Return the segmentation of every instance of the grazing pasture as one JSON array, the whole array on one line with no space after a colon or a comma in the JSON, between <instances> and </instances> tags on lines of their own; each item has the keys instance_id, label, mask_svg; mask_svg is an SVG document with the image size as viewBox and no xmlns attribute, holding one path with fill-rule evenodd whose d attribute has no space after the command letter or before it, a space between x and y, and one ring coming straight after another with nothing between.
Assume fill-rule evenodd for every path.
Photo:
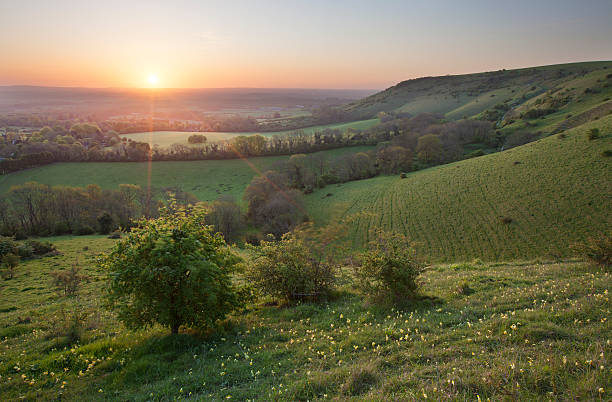
<instances>
[{"instance_id":1,"label":"grazing pasture","mask_svg":"<svg viewBox=\"0 0 612 402\"><path fill-rule=\"evenodd\" d=\"M159 131L137 133L123 134L119 135L123 138L129 139L140 142L147 142L152 146L157 145L161 147L168 147L173 144L189 145L188 140L189 136L196 134L201 134L207 137L207 142L213 142L226 141L238 136L248 136L257 134L268 137L275 135L286 135L298 132L309 134L327 129L336 129L340 130L355 129L365 129L376 125L379 121L377 118L346 123L339 123L324 125L314 126L296 130L290 130L271 132L244 132L240 133L230 132L201 132Z\"/></svg>"},{"instance_id":2,"label":"grazing pasture","mask_svg":"<svg viewBox=\"0 0 612 402\"><path fill-rule=\"evenodd\" d=\"M6 193L12 185L21 184L32 181L50 185L61 185L85 187L89 184L97 184L104 188L116 188L120 184L135 184L147 188L149 173L151 186L158 188L176 187L193 194L202 201L212 201L223 195L229 195L240 201L245 189L254 176L269 169L279 161L286 160L289 156L271 156L245 159L188 161L162 161L149 163L143 162L117 162L107 163L103 162L63 163L48 165L0 176L0 193ZM343 154L360 152L372 148L365 146L322 151L321 154L332 158Z\"/></svg>"},{"instance_id":3,"label":"grazing pasture","mask_svg":"<svg viewBox=\"0 0 612 402\"><path fill-rule=\"evenodd\" d=\"M168 335L168 329L156 327L146 330L128 331L100 306L105 287L104 274L95 264L95 255L110 248L115 241L98 236L50 238L62 255L26 261L19 266L14 280L0 282L0 400L82 399L85 394L88 400L171 400L175 399L298 400L363 398L369 400L500 400L609 400L612 379L609 289L612 285L610 272L578 262L554 263L474 263L431 266L422 277L424 298L401 310L367 305L349 284L334 299L322 305L304 304L293 306L254 305L224 322L216 332ZM76 297L66 297L54 290L50 282L50 271L68 268L77 258L88 278Z\"/></svg>"},{"instance_id":4,"label":"grazing pasture","mask_svg":"<svg viewBox=\"0 0 612 402\"><path fill-rule=\"evenodd\" d=\"M492 261L543 256L566 256L570 243L612 228L612 158L605 156L605 150L612 149L612 116L608 116L578 128L506 151L411 173L404 180L398 176L379 177L325 188L307 196L306 203L312 219L321 225L341 217L361 213L353 225L351 235L354 246L358 247L368 240L370 232L377 227L404 233L419 243L424 254L436 261L463 261L475 258ZM587 132L592 128L598 128L603 135L596 140L589 140Z\"/></svg>"}]
</instances>

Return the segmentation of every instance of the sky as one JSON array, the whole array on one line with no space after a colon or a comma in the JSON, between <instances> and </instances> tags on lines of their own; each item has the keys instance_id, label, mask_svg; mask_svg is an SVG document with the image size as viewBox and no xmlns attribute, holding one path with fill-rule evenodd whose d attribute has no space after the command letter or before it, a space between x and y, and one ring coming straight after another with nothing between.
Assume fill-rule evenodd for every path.
<instances>
[{"instance_id":1,"label":"sky","mask_svg":"<svg viewBox=\"0 0 612 402\"><path fill-rule=\"evenodd\" d=\"M80 0L0 0L0 85L32 85L98 87L148 87L148 77L155 75L158 87L191 88L338 88L381 89L410 78L486 71L581 61L612 60L612 0L567 1L563 0L461 0L379 0L375 1L321 0L226 0L220 1L196 0L150 1Z\"/></svg>"}]
</instances>

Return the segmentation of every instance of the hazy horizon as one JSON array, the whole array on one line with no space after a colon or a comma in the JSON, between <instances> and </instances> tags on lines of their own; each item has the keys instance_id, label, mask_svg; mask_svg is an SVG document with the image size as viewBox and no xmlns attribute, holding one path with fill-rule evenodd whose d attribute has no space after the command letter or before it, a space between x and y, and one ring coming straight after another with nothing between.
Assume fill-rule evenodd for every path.
<instances>
[{"instance_id":1,"label":"hazy horizon","mask_svg":"<svg viewBox=\"0 0 612 402\"><path fill-rule=\"evenodd\" d=\"M510 68L502 67L496 70L482 70L453 74L426 75L402 79L387 86L383 87L373 87L369 88L365 87L344 88L340 87L250 87L246 86L240 87L165 87L160 86L152 88L144 86L108 86L104 87L86 86L70 86L26 84L0 84L0 87L25 87L59 89L80 89L103 90L133 90L137 91L142 90L182 90L190 91L205 90L270 90L329 91L380 91L404 81L421 78L445 76L466 75L497 71L504 69L508 70L544 67L565 64L595 63L600 62L612 62L612 59L588 60L583 60L566 63L558 63L539 65L529 65Z\"/></svg>"},{"instance_id":2,"label":"hazy horizon","mask_svg":"<svg viewBox=\"0 0 612 402\"><path fill-rule=\"evenodd\" d=\"M28 0L0 5L0 46L3 50L3 62L0 66L0 85L103 88L137 88L146 87L177 88L382 89L404 80L426 76L452 75L573 62L612 59L612 25L608 23L612 12L612 2L596 0L585 5L575 1L519 1L501 5L477 0L459 3L448 1L390 1L380 4L365 1L309 2L246 2L191 1L167 2L116 1L88 3L64 0L50 2Z\"/></svg>"}]
</instances>

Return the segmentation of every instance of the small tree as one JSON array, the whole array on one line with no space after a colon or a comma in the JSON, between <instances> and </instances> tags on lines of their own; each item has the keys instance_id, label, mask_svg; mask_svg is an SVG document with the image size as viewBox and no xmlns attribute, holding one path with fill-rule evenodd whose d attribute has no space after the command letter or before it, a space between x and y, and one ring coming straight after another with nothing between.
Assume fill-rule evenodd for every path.
<instances>
[{"instance_id":1,"label":"small tree","mask_svg":"<svg viewBox=\"0 0 612 402\"><path fill-rule=\"evenodd\" d=\"M405 235L378 230L373 240L369 242L366 251L360 255L360 265L356 267L356 275L358 287L367 295L378 300L385 300L397 303L416 297L419 287L417 277L424 271L424 265L418 257L413 243Z\"/></svg>"},{"instance_id":2,"label":"small tree","mask_svg":"<svg viewBox=\"0 0 612 402\"><path fill-rule=\"evenodd\" d=\"M105 212L97 218L98 223L100 232L102 234L109 234L113 229L114 221L112 217L108 212Z\"/></svg>"},{"instance_id":3,"label":"small tree","mask_svg":"<svg viewBox=\"0 0 612 402\"><path fill-rule=\"evenodd\" d=\"M87 279L87 276L81 274L82 269L77 258L69 270L55 271L50 273L53 284L57 289L62 291L67 296L72 296L77 293L81 283L83 280Z\"/></svg>"},{"instance_id":4,"label":"small tree","mask_svg":"<svg viewBox=\"0 0 612 402\"><path fill-rule=\"evenodd\" d=\"M199 134L195 134L188 137L188 143L193 144L201 144L206 142L207 141L207 137L203 135Z\"/></svg>"},{"instance_id":5,"label":"small tree","mask_svg":"<svg viewBox=\"0 0 612 402\"><path fill-rule=\"evenodd\" d=\"M221 233L226 241L229 242L236 240L237 236L243 225L240 208L233 198L222 197L214 202L206 218L206 222L214 227L214 230Z\"/></svg>"},{"instance_id":6,"label":"small tree","mask_svg":"<svg viewBox=\"0 0 612 402\"><path fill-rule=\"evenodd\" d=\"M14 254L16 250L17 246L17 245L12 237L10 237L0 236L0 258L1 258L9 254Z\"/></svg>"},{"instance_id":7,"label":"small tree","mask_svg":"<svg viewBox=\"0 0 612 402\"><path fill-rule=\"evenodd\" d=\"M197 326L203 328L209 327L235 309L241 306L242 302L230 277L239 259L230 252L221 235L213 232L211 227L204 224L205 212L201 206L194 207L188 216L185 210L171 201L169 206L161 209L159 219L141 219L130 233L117 243L111 253L101 258L102 267L107 270L109 278L109 288L107 296L107 306L117 312L119 319L131 328L145 327L157 323L171 328L173 334L177 333L181 325Z\"/></svg>"},{"instance_id":8,"label":"small tree","mask_svg":"<svg viewBox=\"0 0 612 402\"><path fill-rule=\"evenodd\" d=\"M3 279L9 280L14 277L16 267L18 266L20 261L19 256L12 254L7 254L3 256L1 261L4 268L2 272Z\"/></svg>"}]
</instances>

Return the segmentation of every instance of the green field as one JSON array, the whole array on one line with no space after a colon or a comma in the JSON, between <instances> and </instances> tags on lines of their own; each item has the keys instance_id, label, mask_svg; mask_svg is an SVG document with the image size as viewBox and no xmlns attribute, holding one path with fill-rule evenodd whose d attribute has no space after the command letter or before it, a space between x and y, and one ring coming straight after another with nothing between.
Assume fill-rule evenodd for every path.
<instances>
[{"instance_id":1,"label":"green field","mask_svg":"<svg viewBox=\"0 0 612 402\"><path fill-rule=\"evenodd\" d=\"M194 333L169 336L169 331L158 327L134 332L127 330L100 306L105 287L104 274L94 263L94 256L112 246L113 240L97 236L50 238L62 254L21 263L14 279L0 282L0 400L121 400L140 401L190 399L195 400L300 400L361 398L375 400L609 400L612 377L609 290L612 286L610 273L579 262L512 264L469 264L431 267L423 276L423 293L430 298L412 305L409 310L401 311L364 304L362 297L347 286L335 300L323 305L305 304L292 307L251 306L246 312L233 316L214 333L203 335ZM68 268L78 258L89 278L77 297L62 296L50 286L49 271ZM78 341L70 342L66 335L76 312L81 313ZM457 290L462 282L474 292L468 295Z\"/></svg>"},{"instance_id":2,"label":"green field","mask_svg":"<svg viewBox=\"0 0 612 402\"><path fill-rule=\"evenodd\" d=\"M157 145L161 147L167 147L173 144L179 144L188 145L188 137L194 134L201 134L207 137L207 142L216 142L229 140L237 136L247 136L257 134L268 137L275 135L284 135L299 132L309 134L326 129L333 129L346 130L350 128L355 129L366 129L379 123L378 118L344 123L339 123L309 127L297 130L290 130L271 132L243 132L239 133L221 132L204 132L200 133L173 131L158 131L137 133L125 134L120 135L121 137L141 142L147 142L152 146Z\"/></svg>"},{"instance_id":3,"label":"green field","mask_svg":"<svg viewBox=\"0 0 612 402\"><path fill-rule=\"evenodd\" d=\"M363 244L372 229L380 227L407 234L421 245L424 254L437 261L463 261L475 258L492 261L549 256L568 255L568 244L593 234L612 228L612 158L603 156L602 151L612 149L612 114L599 120L568 131L564 136L556 135L507 151L412 173L405 180L397 176L376 178L327 187L305 197L312 220L321 225L337 217L366 212L353 226L352 239L356 246ZM585 132L592 127L599 127L603 135L600 139L589 141ZM505 224L502 218L509 218L513 221Z\"/></svg>"},{"instance_id":4,"label":"green field","mask_svg":"<svg viewBox=\"0 0 612 402\"><path fill-rule=\"evenodd\" d=\"M201 201L212 201L224 194L241 201L244 190L255 175L270 169L275 163L287 159L287 155L246 159L154 162L149 165L145 162L83 163L58 163L0 176L0 194L7 192L11 186L33 181L50 185L63 185L83 187L93 183L107 189L117 188L119 184L136 184L147 188L150 168L151 185L156 188L177 187L194 194ZM372 147L359 146L321 152L331 158L344 154L363 151Z\"/></svg>"}]
</instances>

